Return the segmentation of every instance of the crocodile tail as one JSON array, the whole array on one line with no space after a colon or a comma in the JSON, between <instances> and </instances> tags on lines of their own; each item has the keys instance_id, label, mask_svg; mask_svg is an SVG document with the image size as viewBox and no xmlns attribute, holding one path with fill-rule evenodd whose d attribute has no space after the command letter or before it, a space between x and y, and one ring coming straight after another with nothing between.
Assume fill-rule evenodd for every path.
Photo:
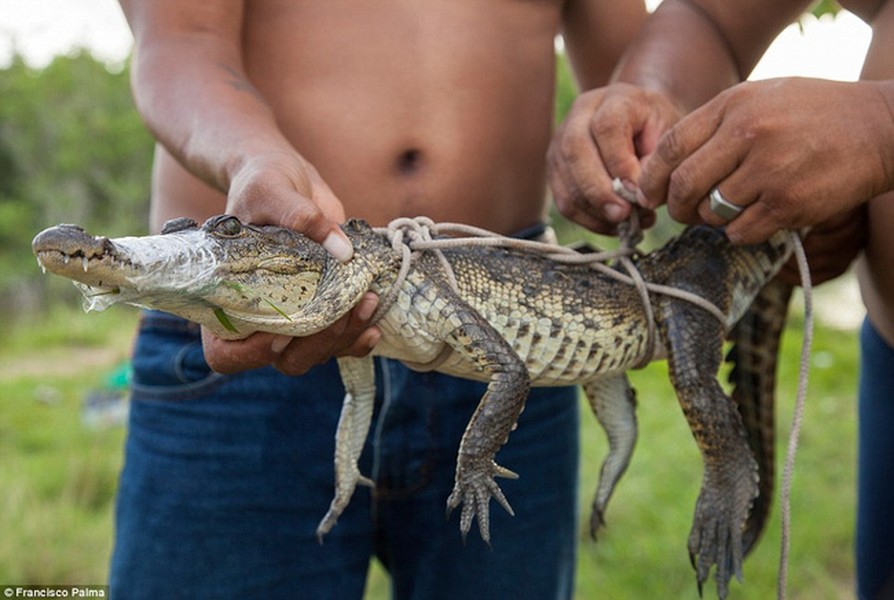
<instances>
[{"instance_id":1,"label":"crocodile tail","mask_svg":"<svg viewBox=\"0 0 894 600\"><path fill-rule=\"evenodd\" d=\"M726 358L733 366L728 379L733 386L732 397L742 417L747 434L749 445L758 464L759 480L759 495L754 501L743 534L744 553L749 553L766 527L772 503L775 465L775 422L774 414L777 356L787 310L793 287L776 278L766 285L728 335L731 346Z\"/></svg>"}]
</instances>

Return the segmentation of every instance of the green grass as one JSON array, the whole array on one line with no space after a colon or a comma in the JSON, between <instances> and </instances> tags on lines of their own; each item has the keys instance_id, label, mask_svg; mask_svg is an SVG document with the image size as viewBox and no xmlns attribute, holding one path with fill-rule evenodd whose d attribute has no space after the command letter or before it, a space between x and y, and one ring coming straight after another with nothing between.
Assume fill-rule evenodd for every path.
<instances>
[{"instance_id":1,"label":"green grass","mask_svg":"<svg viewBox=\"0 0 894 600\"><path fill-rule=\"evenodd\" d=\"M608 508L608 527L594 544L581 535L577 598L697 598L694 575L689 563L686 542L701 478L701 460L667 380L665 363L659 363L631 376L639 398L640 439L631 464ZM796 463L792 496L792 541L788 589L791 598L836 599L852 597L853 577L852 541L854 504L856 335L817 327L806 410ZM744 564L744 583L732 582L730 598L764 599L774 597L780 550L779 495L768 530ZM781 473L797 385L797 367L801 345L800 320L792 322L783 343L777 413L777 466ZM605 446L595 425L585 424L584 455L582 505L586 509L598 474L595 460L604 455ZM706 588L706 598L716 597L713 579Z\"/></svg>"},{"instance_id":2,"label":"green grass","mask_svg":"<svg viewBox=\"0 0 894 600\"><path fill-rule=\"evenodd\" d=\"M81 402L88 389L101 387L110 370L127 355L137 312L117 307L103 313L86 315L63 309L37 320L16 323L0 340L0 383L3 389L0 438L0 583L104 583L110 548L114 495L124 433L121 428L90 428L81 421ZM640 438L629 470L620 483L607 512L608 526L593 543L586 532L590 503L606 445L601 431L584 405L580 544L576 598L698 598L695 581L685 547L701 477L701 461L669 383L663 362L631 375L639 397ZM835 599L852 597L853 577L852 541L854 504L856 349L856 333L817 326L807 407L794 479L792 544L789 580L790 598ZM768 530L744 566L744 583L731 583L731 599L762 599L774 596L779 556L779 512L777 504ZM795 395L801 324L795 316L783 342L778 411L778 465L782 463ZM366 598L388 598L388 583L381 567L373 566ZM705 589L706 598L715 598L713 579Z\"/></svg>"},{"instance_id":3,"label":"green grass","mask_svg":"<svg viewBox=\"0 0 894 600\"><path fill-rule=\"evenodd\" d=\"M111 543L111 515L124 433L121 428L93 429L81 423L81 404L86 390L101 386L108 370L127 356L136 313L129 310L90 316L64 309L47 315L39 321L17 322L0 340L0 384L3 390L2 415L0 421L0 532L0 582L22 584L88 584L104 582Z\"/></svg>"}]
</instances>

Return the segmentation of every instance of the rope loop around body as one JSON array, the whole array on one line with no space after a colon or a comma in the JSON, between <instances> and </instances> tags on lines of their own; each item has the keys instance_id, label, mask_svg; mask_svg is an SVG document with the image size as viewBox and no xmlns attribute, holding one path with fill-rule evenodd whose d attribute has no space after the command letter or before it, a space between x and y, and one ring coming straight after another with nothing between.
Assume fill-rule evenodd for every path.
<instances>
[{"instance_id":1,"label":"rope loop around body","mask_svg":"<svg viewBox=\"0 0 894 600\"><path fill-rule=\"evenodd\" d=\"M656 327L650 293L656 293L675 297L697 305L726 326L726 315L718 307L701 296L679 289L649 282L644 279L632 259L639 253L635 245L640 237L638 221L634 220L627 231L622 232L621 246L616 250L587 253L581 253L573 249L551 243L507 237L478 227L450 222L437 223L426 217L394 219L387 227L374 229L389 240L395 252L401 255L401 267L395 282L382 300L373 318L373 323L386 313L396 299L396 295L407 275L411 265L421 252L432 252L437 256L446 279L454 291L458 291L455 274L443 251L450 248L498 247L529 252L559 263L573 265L585 265L619 282L636 288L642 300L648 328L646 349L635 368L643 367L651 361L656 343Z\"/></svg>"}]
</instances>

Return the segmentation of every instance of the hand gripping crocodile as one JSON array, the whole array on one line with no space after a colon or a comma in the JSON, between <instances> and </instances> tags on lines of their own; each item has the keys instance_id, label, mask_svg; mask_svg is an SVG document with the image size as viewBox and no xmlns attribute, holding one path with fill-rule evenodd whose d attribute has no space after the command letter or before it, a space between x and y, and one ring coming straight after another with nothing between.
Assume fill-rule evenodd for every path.
<instances>
[{"instance_id":1,"label":"hand gripping crocodile","mask_svg":"<svg viewBox=\"0 0 894 600\"><path fill-rule=\"evenodd\" d=\"M688 544L700 589L715 565L719 597L725 597L732 574L741 578L742 562L766 524L773 484L773 406L776 354L790 289L772 279L792 250L784 232L757 246L730 246L721 230L694 226L655 252L633 259L642 278L652 286L668 286L700 296L719 310L719 315L672 295L650 291L648 308L637 289L587 265L566 264L525 248L475 245L413 251L407 263L401 256L409 252L361 220L350 220L342 227L355 247L354 258L343 264L333 260L321 247L298 233L278 227L254 227L222 214L200 226L188 219L171 220L160 235L111 239L91 236L75 225L62 225L45 230L34 239L33 248L41 267L74 280L93 309L119 302L165 310L206 326L224 338L243 338L258 330L303 337L323 329L348 312L369 289L381 296L383 307L377 323L383 334L372 354L397 359L416 369L429 369L486 382L487 389L467 427L458 450L454 489L447 500L448 511L461 506L460 528L464 537L476 517L482 539L489 541L489 499L513 512L494 477L517 477L494 459L514 428L530 387L580 383L609 440L609 452L603 463L590 521L593 534L602 523L609 497L628 464L636 438L635 397L626 377L627 370L655 359L667 358L671 380L704 460L704 473ZM346 393L336 436L335 497L317 532L322 538L345 509L357 484L373 485L358 469L358 459L369 429L375 388L372 355L338 360ZM731 397L718 380L725 338L731 340ZM523 474L525 465L512 465Z\"/></svg>"}]
</instances>

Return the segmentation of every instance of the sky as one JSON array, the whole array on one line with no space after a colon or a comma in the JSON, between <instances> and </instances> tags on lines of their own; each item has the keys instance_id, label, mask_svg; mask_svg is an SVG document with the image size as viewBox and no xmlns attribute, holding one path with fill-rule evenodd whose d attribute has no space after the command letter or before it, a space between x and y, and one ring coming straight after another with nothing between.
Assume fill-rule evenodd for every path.
<instances>
[{"instance_id":1,"label":"sky","mask_svg":"<svg viewBox=\"0 0 894 600\"><path fill-rule=\"evenodd\" d=\"M122 61L127 55L133 40L117 0L0 0L0 67L8 65L15 47L23 55L29 65L39 68L49 63L56 54L66 53L76 46L87 46L97 58L113 63Z\"/></svg>"},{"instance_id":2,"label":"sky","mask_svg":"<svg viewBox=\"0 0 894 600\"><path fill-rule=\"evenodd\" d=\"M86 46L98 58L112 64L121 62L127 55L132 44L132 37L116 0L0 0L0 67L9 64L14 48L24 55L27 62L37 68L44 66L57 54L69 52L75 46ZM870 39L870 29L853 15L843 13L834 18L810 19L804 23L803 30L794 24L782 33L753 73L752 79L794 75L828 78L847 81L858 78L861 63ZM646 0L650 7L657 5L657 0Z\"/></svg>"}]
</instances>

